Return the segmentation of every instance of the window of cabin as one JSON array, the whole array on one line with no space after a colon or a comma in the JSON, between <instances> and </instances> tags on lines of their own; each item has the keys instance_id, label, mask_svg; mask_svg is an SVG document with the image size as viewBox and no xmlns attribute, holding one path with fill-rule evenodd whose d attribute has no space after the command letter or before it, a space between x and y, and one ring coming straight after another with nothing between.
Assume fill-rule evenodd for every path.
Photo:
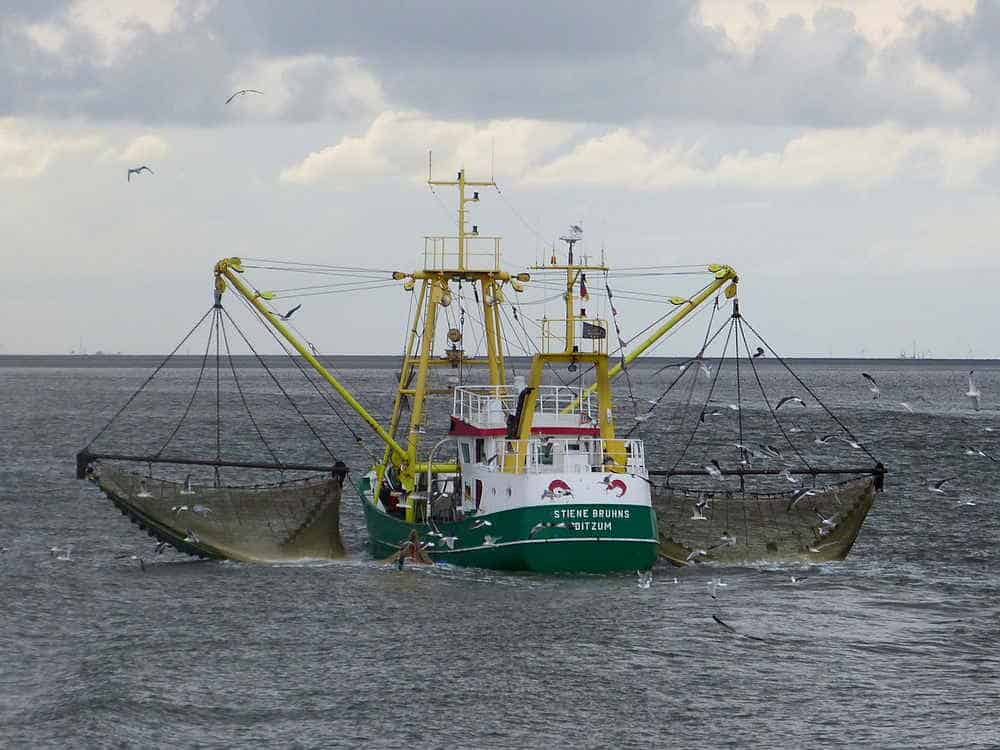
<instances>
[{"instance_id":1,"label":"window of cabin","mask_svg":"<svg viewBox=\"0 0 1000 750\"><path fill-rule=\"evenodd\" d=\"M468 442L462 442L461 445L462 451L462 455L464 463L471 463L470 448Z\"/></svg>"},{"instance_id":2,"label":"window of cabin","mask_svg":"<svg viewBox=\"0 0 1000 750\"><path fill-rule=\"evenodd\" d=\"M475 443L476 457L476 462L481 463L484 459L484 439L476 439Z\"/></svg>"}]
</instances>

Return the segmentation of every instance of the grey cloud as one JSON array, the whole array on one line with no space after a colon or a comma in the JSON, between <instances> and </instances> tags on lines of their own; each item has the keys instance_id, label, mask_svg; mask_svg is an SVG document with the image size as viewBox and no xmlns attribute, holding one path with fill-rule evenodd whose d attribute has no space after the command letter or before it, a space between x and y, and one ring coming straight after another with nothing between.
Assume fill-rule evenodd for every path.
<instances>
[{"instance_id":1,"label":"grey cloud","mask_svg":"<svg viewBox=\"0 0 1000 750\"><path fill-rule=\"evenodd\" d=\"M626 124L648 118L813 126L861 126L890 119L916 124L968 121L991 110L980 102L992 100L993 78L966 74L961 80L973 95L972 112L951 111L936 95L912 81L911 63L923 54L933 61L957 60L956 50L988 46L986 30L1000 25L994 5L981 2L975 20L952 25L939 16L914 15L925 30L918 43L905 39L889 50L876 50L855 27L850 12L825 8L813 18L813 29L793 15L767 33L749 57L735 53L722 33L699 23L695 1L629 3L624 9L598 3L512 1L353 3L303 2L290 6L263 0L219 3L199 22L165 34L143 31L111 68L100 67L94 40L82 32L71 35L60 55L43 54L15 29L23 9L0 12L5 21L0 38L0 62L12 75L0 76L0 114L83 115L95 118L210 124L223 121L228 114L221 105L233 73L259 58L306 55L355 56L381 80L391 107L429 111L440 117L485 118L514 116ZM330 107L330 66L307 65L290 69L286 83L291 97L279 116L300 122L341 114ZM877 54L880 74L872 77L869 65ZM59 18L61 13L48 2L48 17Z\"/></svg>"},{"instance_id":2,"label":"grey cloud","mask_svg":"<svg viewBox=\"0 0 1000 750\"><path fill-rule=\"evenodd\" d=\"M919 41L920 50L928 60L945 69L953 71L977 63L985 63L994 67L1000 66L1000 49L997 44L1000 34L1000 4L990 0L978 0L974 13L957 21L952 21L940 14L921 12L914 14L914 21L922 26Z\"/></svg>"}]
</instances>

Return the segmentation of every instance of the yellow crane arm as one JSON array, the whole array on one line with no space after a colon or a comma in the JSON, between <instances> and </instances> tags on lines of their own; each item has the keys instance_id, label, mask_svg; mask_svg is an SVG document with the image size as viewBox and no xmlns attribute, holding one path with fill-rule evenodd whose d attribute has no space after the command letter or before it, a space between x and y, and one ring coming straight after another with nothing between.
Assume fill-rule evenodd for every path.
<instances>
[{"instance_id":1,"label":"yellow crane arm","mask_svg":"<svg viewBox=\"0 0 1000 750\"><path fill-rule=\"evenodd\" d=\"M356 411L362 418L388 446L397 459L401 462L407 458L407 452L323 365L314 356L264 303L261 296L239 278L238 274L243 273L242 261L238 258L228 258L219 261L215 267L217 295L225 290L225 279L262 314L265 318L317 372L332 386L348 405Z\"/></svg>"},{"instance_id":2,"label":"yellow crane arm","mask_svg":"<svg viewBox=\"0 0 1000 750\"><path fill-rule=\"evenodd\" d=\"M712 264L707 269L714 274L714 280L698 294L687 300L660 326L655 330L641 343L624 357L624 362L620 362L610 369L608 373L609 379L615 379L624 369L623 364L627 366L640 356L684 319L689 314L729 282L733 283L731 295L727 288L727 296L733 296L735 292L735 285L738 281L738 275L734 269L726 265ZM595 392L598 386L596 382L582 391L581 398L585 398ZM563 413L571 412L578 406L579 398L562 409Z\"/></svg>"}]
</instances>

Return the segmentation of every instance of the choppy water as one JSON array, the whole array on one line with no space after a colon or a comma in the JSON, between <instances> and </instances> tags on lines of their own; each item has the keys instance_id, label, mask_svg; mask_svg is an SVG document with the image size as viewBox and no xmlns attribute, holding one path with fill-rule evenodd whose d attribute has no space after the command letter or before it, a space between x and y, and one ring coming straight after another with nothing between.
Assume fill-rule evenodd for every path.
<instances>
[{"instance_id":1,"label":"choppy water","mask_svg":"<svg viewBox=\"0 0 1000 750\"><path fill-rule=\"evenodd\" d=\"M356 503L345 500L344 535L354 555L335 563L269 566L194 561L172 553L152 556L150 542L91 487L73 479L73 456L148 373L145 367L74 367L64 360L26 362L8 358L0 363L0 416L5 450L0 468L0 676L0 747L333 747L607 747L999 747L1000 589L997 561L1000 464L963 452L969 446L1000 455L1000 366L984 363L805 363L798 370L890 469L887 492L879 498L848 561L820 566L656 569L651 587L640 588L634 575L584 577L519 575L441 567L395 571L365 557L363 523ZM168 371L142 416L127 424L129 446L155 445L196 372ZM344 379L384 413L394 368L364 363L342 368ZM284 430L279 402L264 398L267 382L260 372L247 374L249 399L264 407L263 428L277 432L281 450L295 450L296 432ZM652 463L669 461L684 435L652 420L642 424ZM653 400L668 382L649 367L633 372L636 396ZM328 417L323 432L356 469L365 459ZM977 367L984 410L974 415L962 396L969 367ZM772 362L760 362L765 384L781 392L793 387ZM957 476L950 495L929 493L926 478ZM879 378L883 398L874 403L860 375L863 369ZM761 409L746 405L745 429L765 429ZM763 642L737 637L715 624L712 614ZM695 440L692 464L719 450ZM818 410L810 409L802 434L819 431ZM146 571L115 553L145 554ZM59 560L49 549L72 545L68 560ZM711 599L708 585L718 577L724 584ZM717 394L723 401L733 396L725 381Z\"/></svg>"}]
</instances>

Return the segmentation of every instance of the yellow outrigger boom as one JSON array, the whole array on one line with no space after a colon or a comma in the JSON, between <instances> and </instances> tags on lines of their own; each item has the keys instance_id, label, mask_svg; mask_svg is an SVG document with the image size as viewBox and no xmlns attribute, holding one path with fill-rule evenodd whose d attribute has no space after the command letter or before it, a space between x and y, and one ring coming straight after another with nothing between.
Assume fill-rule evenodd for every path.
<instances>
[{"instance_id":1,"label":"yellow outrigger boom","mask_svg":"<svg viewBox=\"0 0 1000 750\"><path fill-rule=\"evenodd\" d=\"M729 300L736 295L739 278L736 272L731 266L720 264L710 264L707 269L715 275L714 281L698 294L685 301L675 313L618 363L608 371L608 378L612 380L623 372L624 368L640 356L727 283L732 282L725 290L725 295ZM595 382L582 391L581 398L585 398L596 391L599 384ZM575 399L561 411L568 414L579 405L579 399Z\"/></svg>"},{"instance_id":2,"label":"yellow outrigger boom","mask_svg":"<svg viewBox=\"0 0 1000 750\"><path fill-rule=\"evenodd\" d=\"M216 293L220 295L226 288L226 280L264 316L267 320L292 346L341 396L369 425L399 459L406 458L406 451L382 426L351 394L282 323L279 317L262 302L262 295L255 292L238 277L244 270L241 259L236 256L218 261L215 267L216 281Z\"/></svg>"}]
</instances>

